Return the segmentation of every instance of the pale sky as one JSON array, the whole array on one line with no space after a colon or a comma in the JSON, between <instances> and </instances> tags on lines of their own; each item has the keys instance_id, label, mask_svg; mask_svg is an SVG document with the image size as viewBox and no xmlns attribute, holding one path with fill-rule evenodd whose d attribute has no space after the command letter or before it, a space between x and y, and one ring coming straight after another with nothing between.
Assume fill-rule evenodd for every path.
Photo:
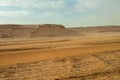
<instances>
[{"instance_id":1,"label":"pale sky","mask_svg":"<svg viewBox=\"0 0 120 80\"><path fill-rule=\"evenodd\" d=\"M66 26L67 27L72 27L87 26L91 26L108 25L120 25L120 0L0 0L0 24L62 24Z\"/></svg>"}]
</instances>

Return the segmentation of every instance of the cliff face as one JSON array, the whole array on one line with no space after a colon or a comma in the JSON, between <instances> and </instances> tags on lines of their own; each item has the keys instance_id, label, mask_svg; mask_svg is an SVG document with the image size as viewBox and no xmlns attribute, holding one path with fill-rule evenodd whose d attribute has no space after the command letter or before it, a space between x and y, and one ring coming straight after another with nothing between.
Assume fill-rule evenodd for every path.
<instances>
[{"instance_id":1,"label":"cliff face","mask_svg":"<svg viewBox=\"0 0 120 80\"><path fill-rule=\"evenodd\" d=\"M76 34L74 33L73 32L68 30L62 25L49 24L45 24L43 25L0 25L0 38L32 38L30 37L34 38L38 37L36 38L43 37L53 37L66 36Z\"/></svg>"}]
</instances>

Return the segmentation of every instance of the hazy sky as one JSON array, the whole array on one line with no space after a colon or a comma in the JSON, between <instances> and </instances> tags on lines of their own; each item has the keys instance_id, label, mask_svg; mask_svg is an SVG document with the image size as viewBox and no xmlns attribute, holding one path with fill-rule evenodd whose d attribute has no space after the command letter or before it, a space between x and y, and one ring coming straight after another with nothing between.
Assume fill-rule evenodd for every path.
<instances>
[{"instance_id":1,"label":"hazy sky","mask_svg":"<svg viewBox=\"0 0 120 80\"><path fill-rule=\"evenodd\" d=\"M3 24L40 24L50 23L51 24L62 24L69 27L70 26L74 27L79 26L85 26L102 25L120 25L120 0L0 0L0 23Z\"/></svg>"}]
</instances>

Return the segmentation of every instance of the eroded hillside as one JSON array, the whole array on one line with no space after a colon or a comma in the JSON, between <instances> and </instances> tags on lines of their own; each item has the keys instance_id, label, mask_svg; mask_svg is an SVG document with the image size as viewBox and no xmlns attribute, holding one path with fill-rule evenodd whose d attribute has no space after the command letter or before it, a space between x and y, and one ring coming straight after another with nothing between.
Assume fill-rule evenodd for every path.
<instances>
[{"instance_id":1,"label":"eroded hillside","mask_svg":"<svg viewBox=\"0 0 120 80\"><path fill-rule=\"evenodd\" d=\"M104 26L100 27L102 26L94 27L87 27L71 28L66 28L62 25L53 24L49 24L37 25L38 24L34 25L14 25L14 24L9 25L5 24L7 25L0 25L0 38L37 38L52 37L66 37L81 36L86 36L90 35L90 34L94 36L96 35L99 36L97 35L101 36L108 35L106 36L111 35L120 35L119 33L120 31L120 26Z\"/></svg>"},{"instance_id":2,"label":"eroded hillside","mask_svg":"<svg viewBox=\"0 0 120 80\"><path fill-rule=\"evenodd\" d=\"M36 38L43 37L54 37L65 36L69 36L76 35L76 33L72 31L66 29L63 25L49 24L46 24L42 25L0 25L0 38L32 38L30 37L34 38L38 37Z\"/></svg>"}]
</instances>

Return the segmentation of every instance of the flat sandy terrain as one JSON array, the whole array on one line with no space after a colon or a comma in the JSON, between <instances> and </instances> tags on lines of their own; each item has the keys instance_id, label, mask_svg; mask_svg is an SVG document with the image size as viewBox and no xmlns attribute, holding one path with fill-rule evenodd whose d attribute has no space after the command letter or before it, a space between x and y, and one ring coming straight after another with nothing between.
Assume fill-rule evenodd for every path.
<instances>
[{"instance_id":1,"label":"flat sandy terrain","mask_svg":"<svg viewBox=\"0 0 120 80\"><path fill-rule=\"evenodd\" d=\"M10 40L1 40L0 43L0 80L120 80L120 36L116 36L98 37L92 37L88 36L88 37L60 38L56 38L48 39L47 38L43 39L28 39L16 40L18 39Z\"/></svg>"},{"instance_id":2,"label":"flat sandy terrain","mask_svg":"<svg viewBox=\"0 0 120 80\"><path fill-rule=\"evenodd\" d=\"M119 50L120 48L120 38L118 37L103 37L97 38L91 37L93 38L85 37L87 38L83 37L85 38L66 38L68 39L62 38L64 39L57 38L51 40L49 39L40 39L22 40L5 40L0 42L0 65L6 65L10 64L23 63L32 62L40 60L49 59L58 57L58 58L70 56L81 55L100 52L109 51Z\"/></svg>"},{"instance_id":3,"label":"flat sandy terrain","mask_svg":"<svg viewBox=\"0 0 120 80\"><path fill-rule=\"evenodd\" d=\"M120 26L104 26L92 27L66 28L66 27L62 25L49 24L45 24L43 25L0 25L0 80L120 80Z\"/></svg>"}]
</instances>

